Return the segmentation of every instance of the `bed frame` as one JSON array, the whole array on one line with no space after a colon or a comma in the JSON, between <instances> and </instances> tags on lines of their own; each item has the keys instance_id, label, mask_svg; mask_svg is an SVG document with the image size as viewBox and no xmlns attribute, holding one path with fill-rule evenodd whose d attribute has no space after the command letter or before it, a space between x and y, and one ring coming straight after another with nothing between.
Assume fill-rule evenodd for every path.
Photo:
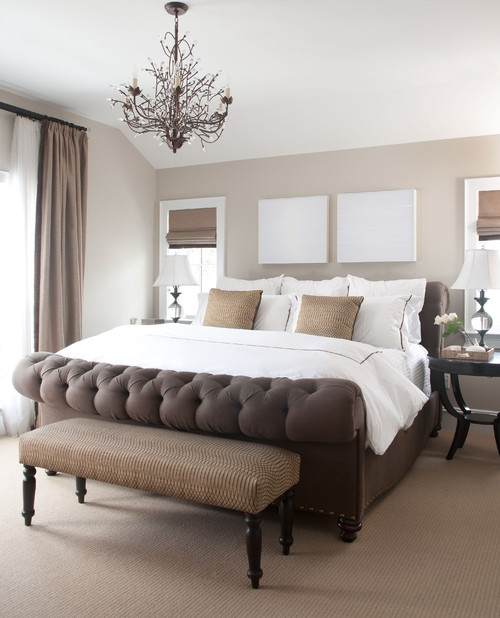
<instances>
[{"instance_id":1,"label":"bed frame","mask_svg":"<svg viewBox=\"0 0 500 618\"><path fill-rule=\"evenodd\" d=\"M374 500L396 484L410 468L422 450L429 436L439 428L440 408L438 393L434 391L408 430L401 430L383 455L377 455L365 445L365 411L360 389L353 381L330 378L293 380L189 373L113 365L66 358L41 351L22 359L14 373L13 381L17 390L38 403L37 426L77 416L155 426L272 444L301 454L301 472L295 495L297 508L336 517L343 541L353 541L361 528L364 511ZM440 329L434 325L434 317L446 312L449 302L448 288L440 282L428 282L421 315L422 342L431 356L437 356L441 344Z\"/></svg>"}]
</instances>

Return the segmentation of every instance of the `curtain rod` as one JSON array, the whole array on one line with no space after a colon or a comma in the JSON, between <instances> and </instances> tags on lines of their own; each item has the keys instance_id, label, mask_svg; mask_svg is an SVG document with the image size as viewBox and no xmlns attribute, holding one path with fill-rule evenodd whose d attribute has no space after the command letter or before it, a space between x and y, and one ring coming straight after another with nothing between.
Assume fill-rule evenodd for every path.
<instances>
[{"instance_id":1,"label":"curtain rod","mask_svg":"<svg viewBox=\"0 0 500 618\"><path fill-rule=\"evenodd\" d=\"M0 101L0 109L13 113L17 115L29 118L35 120L47 120L58 123L63 125L68 126L81 131L87 131L86 127L76 125L72 123L56 118L45 115L40 114L15 106L5 103Z\"/></svg>"}]
</instances>

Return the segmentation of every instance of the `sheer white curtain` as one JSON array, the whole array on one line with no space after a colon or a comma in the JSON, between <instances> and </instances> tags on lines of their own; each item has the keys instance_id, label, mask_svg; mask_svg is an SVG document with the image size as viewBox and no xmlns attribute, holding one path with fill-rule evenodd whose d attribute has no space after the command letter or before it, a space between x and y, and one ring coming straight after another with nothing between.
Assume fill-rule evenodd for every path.
<instances>
[{"instance_id":1,"label":"sheer white curtain","mask_svg":"<svg viewBox=\"0 0 500 618\"><path fill-rule=\"evenodd\" d=\"M0 366L2 391L0 395L0 434L18 435L29 430L34 420L33 404L26 398L18 394L12 386L11 378L14 367L21 358L33 351L33 325L34 249L36 204L40 134L40 123L19 116L15 119L7 196L0 213Z\"/></svg>"}]
</instances>

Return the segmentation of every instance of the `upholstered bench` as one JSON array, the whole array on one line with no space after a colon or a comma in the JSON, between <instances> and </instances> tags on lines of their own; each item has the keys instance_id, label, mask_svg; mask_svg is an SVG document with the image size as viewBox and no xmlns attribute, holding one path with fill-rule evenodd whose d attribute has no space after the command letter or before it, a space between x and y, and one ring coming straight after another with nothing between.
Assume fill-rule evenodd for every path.
<instances>
[{"instance_id":1,"label":"upholstered bench","mask_svg":"<svg viewBox=\"0 0 500 618\"><path fill-rule=\"evenodd\" d=\"M87 478L205 504L245 512L246 542L249 567L247 574L254 588L258 588L262 571L260 567L261 549L261 512L276 499L280 498L281 538L282 551L286 556L292 543L293 505L293 487L299 480L300 455L284 449L268 445L171 430L76 418L50 424L21 435L19 442L19 460L24 466L23 499L23 516L28 527L34 514L35 476L37 467L69 474L76 476L76 494L80 503L84 502Z\"/></svg>"}]
</instances>

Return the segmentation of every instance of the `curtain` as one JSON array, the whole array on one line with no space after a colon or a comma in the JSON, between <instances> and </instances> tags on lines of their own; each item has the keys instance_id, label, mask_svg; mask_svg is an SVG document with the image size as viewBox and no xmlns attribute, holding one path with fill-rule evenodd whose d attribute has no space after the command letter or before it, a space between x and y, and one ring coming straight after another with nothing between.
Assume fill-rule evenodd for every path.
<instances>
[{"instance_id":1,"label":"curtain","mask_svg":"<svg viewBox=\"0 0 500 618\"><path fill-rule=\"evenodd\" d=\"M0 229L1 282L2 298L0 305L0 326L1 330L0 363L2 394L0 417L0 434L19 435L29 430L34 420L34 414L32 402L18 393L12 386L11 378L14 367L21 358L33 351L33 273L34 239L40 133L40 123L21 117L15 117L9 176L9 189L7 207L2 214Z\"/></svg>"},{"instance_id":2,"label":"curtain","mask_svg":"<svg viewBox=\"0 0 500 618\"><path fill-rule=\"evenodd\" d=\"M37 205L35 280L38 284L35 290L35 349L54 352L80 339L82 335L82 312L87 200L87 155L88 139L86 133L72 127L44 120L42 124L40 154L39 185Z\"/></svg>"}]
</instances>

